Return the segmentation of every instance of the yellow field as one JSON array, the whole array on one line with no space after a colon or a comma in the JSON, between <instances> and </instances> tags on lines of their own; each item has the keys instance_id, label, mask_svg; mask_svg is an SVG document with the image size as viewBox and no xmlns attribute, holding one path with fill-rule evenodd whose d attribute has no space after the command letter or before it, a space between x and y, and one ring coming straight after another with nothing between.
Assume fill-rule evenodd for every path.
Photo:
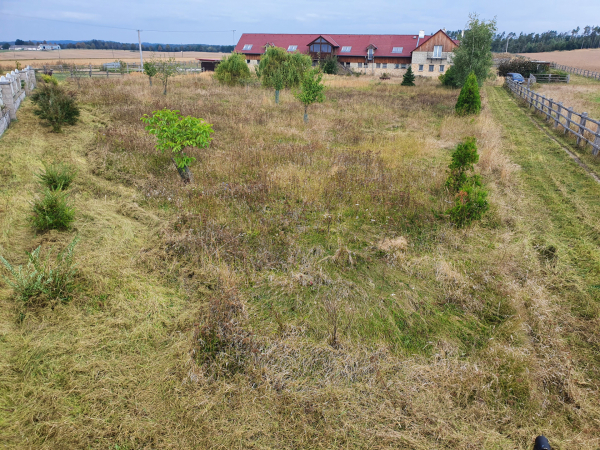
<instances>
[{"instance_id":1,"label":"yellow field","mask_svg":"<svg viewBox=\"0 0 600 450\"><path fill-rule=\"evenodd\" d=\"M590 70L600 71L600 49L582 49L584 50L561 51L538 53L528 53L523 55L532 59L555 62L559 64Z\"/></svg>"},{"instance_id":2,"label":"yellow field","mask_svg":"<svg viewBox=\"0 0 600 450\"><path fill-rule=\"evenodd\" d=\"M0 62L10 62L18 61L23 65L31 64L41 60L48 61L76 62L79 64L89 63L94 64L99 64L107 62L112 62L119 59L128 62L139 62L139 51L115 50L98 50L76 49L69 49L57 51L32 51L0 52ZM143 54L144 59L157 58L165 58L174 57L179 61L186 61L193 60L197 58L216 58L220 59L224 54L223 53L203 52L153 52L145 51Z\"/></svg>"}]
</instances>

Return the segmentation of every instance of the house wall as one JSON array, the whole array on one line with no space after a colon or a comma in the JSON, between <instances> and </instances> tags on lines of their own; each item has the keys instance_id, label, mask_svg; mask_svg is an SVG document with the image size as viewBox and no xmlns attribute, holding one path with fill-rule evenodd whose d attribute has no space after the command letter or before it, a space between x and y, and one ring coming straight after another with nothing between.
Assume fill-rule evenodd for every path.
<instances>
[{"instance_id":1,"label":"house wall","mask_svg":"<svg viewBox=\"0 0 600 450\"><path fill-rule=\"evenodd\" d=\"M430 52L413 52L412 63L412 69L415 74L428 77L437 77L446 71L452 64L452 58L453 54L450 52L442 52L442 59L433 59L430 57L433 50ZM433 72L428 71L431 65L435 66ZM440 66L444 66L444 71L440 71ZM423 66L423 70L418 70L421 65Z\"/></svg>"}]
</instances>

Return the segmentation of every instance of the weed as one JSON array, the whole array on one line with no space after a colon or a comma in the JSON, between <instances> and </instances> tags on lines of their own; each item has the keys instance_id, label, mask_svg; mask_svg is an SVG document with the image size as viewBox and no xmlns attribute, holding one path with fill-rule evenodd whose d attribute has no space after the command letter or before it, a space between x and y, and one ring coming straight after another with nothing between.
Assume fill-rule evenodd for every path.
<instances>
[{"instance_id":1,"label":"weed","mask_svg":"<svg viewBox=\"0 0 600 450\"><path fill-rule=\"evenodd\" d=\"M66 302L70 299L75 288L75 278L76 270L73 262L74 248L78 241L76 236L66 248L56 254L55 258L51 260L52 248L48 251L45 258L41 256L42 249L40 245L28 255L28 261L26 267L20 266L16 267L9 263L4 257L0 256L0 261L10 276L2 276L9 285L13 288L15 296L26 306L41 306L52 301Z\"/></svg>"},{"instance_id":2,"label":"weed","mask_svg":"<svg viewBox=\"0 0 600 450\"><path fill-rule=\"evenodd\" d=\"M39 181L49 189L53 191L64 190L70 186L75 177L77 172L73 166L63 163L54 163L49 165L44 165L44 172L37 174Z\"/></svg>"},{"instance_id":3,"label":"weed","mask_svg":"<svg viewBox=\"0 0 600 450\"><path fill-rule=\"evenodd\" d=\"M45 189L42 194L41 198L37 198L33 203L32 214L30 221L31 225L38 231L44 231L53 229L60 230L69 229L74 220L75 212L74 208L70 205L66 193L62 191L53 191L49 189Z\"/></svg>"}]
</instances>

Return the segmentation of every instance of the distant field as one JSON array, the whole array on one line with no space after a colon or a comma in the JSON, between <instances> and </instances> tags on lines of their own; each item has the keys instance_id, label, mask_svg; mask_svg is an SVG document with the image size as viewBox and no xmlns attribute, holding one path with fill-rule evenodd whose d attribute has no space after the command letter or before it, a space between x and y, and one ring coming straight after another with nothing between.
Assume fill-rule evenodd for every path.
<instances>
[{"instance_id":1,"label":"distant field","mask_svg":"<svg viewBox=\"0 0 600 450\"><path fill-rule=\"evenodd\" d=\"M586 69L589 70L600 71L600 49L585 49L581 50L563 51L537 53L528 53L523 55L533 59L555 62L559 64Z\"/></svg>"},{"instance_id":2,"label":"distant field","mask_svg":"<svg viewBox=\"0 0 600 450\"><path fill-rule=\"evenodd\" d=\"M42 60L52 62L60 60L66 62L77 60L77 63L88 63L97 64L114 61L118 59L130 62L135 62L139 61L139 51L110 50L67 49L69 50L51 51L28 51L6 52L0 53L0 62L17 60L23 65L31 64ZM185 61L192 60L196 58L221 58L224 53L200 52L145 52L143 54L144 58L161 57L167 58L174 57L179 61Z\"/></svg>"}]
</instances>

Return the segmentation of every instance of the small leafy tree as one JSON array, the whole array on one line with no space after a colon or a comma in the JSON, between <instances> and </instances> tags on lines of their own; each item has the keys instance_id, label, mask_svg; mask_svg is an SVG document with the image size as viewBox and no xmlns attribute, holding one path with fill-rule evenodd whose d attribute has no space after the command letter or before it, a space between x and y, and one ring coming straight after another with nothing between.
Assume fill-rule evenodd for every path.
<instances>
[{"instance_id":1,"label":"small leafy tree","mask_svg":"<svg viewBox=\"0 0 600 450\"><path fill-rule=\"evenodd\" d=\"M150 86L152 86L152 78L158 73L157 68L154 62L152 61L148 61L144 63L143 68L144 74L148 76L149 80Z\"/></svg>"},{"instance_id":2,"label":"small leafy tree","mask_svg":"<svg viewBox=\"0 0 600 450\"><path fill-rule=\"evenodd\" d=\"M35 90L31 97L32 101L37 108L34 110L34 114L45 120L51 125L54 132L60 132L64 124L73 125L78 121L80 114L80 110L76 103L73 95L64 91L60 86L50 83L40 83L39 87Z\"/></svg>"},{"instance_id":3,"label":"small leafy tree","mask_svg":"<svg viewBox=\"0 0 600 450\"><path fill-rule=\"evenodd\" d=\"M282 80L281 88L290 88L299 86L303 79L305 73L311 68L312 62L310 56L297 52L288 53L286 49L276 47L268 47L264 55L262 55L259 65L256 71L257 75L260 80L263 87L275 88L275 84Z\"/></svg>"},{"instance_id":4,"label":"small leafy tree","mask_svg":"<svg viewBox=\"0 0 600 450\"><path fill-rule=\"evenodd\" d=\"M10 49L10 45L9 43L5 43L2 45L2 49L5 50L6 50Z\"/></svg>"},{"instance_id":5,"label":"small leafy tree","mask_svg":"<svg viewBox=\"0 0 600 450\"><path fill-rule=\"evenodd\" d=\"M154 111L151 117L145 114L141 119L146 125L145 129L150 133L157 137L157 149L163 152L170 151L174 154L172 160L185 184L192 181L192 175L189 169L190 164L196 159L185 154L185 149L189 147L194 147L200 149L209 147L212 138L209 136L213 133L212 124L206 123L203 119L190 116L182 116L179 110L175 110L164 109L162 110Z\"/></svg>"},{"instance_id":6,"label":"small leafy tree","mask_svg":"<svg viewBox=\"0 0 600 450\"><path fill-rule=\"evenodd\" d=\"M244 84L251 76L250 71L246 62L243 54L237 53L231 53L228 57L224 56L222 61L217 66L215 70L215 78L221 83L232 86Z\"/></svg>"},{"instance_id":7,"label":"small leafy tree","mask_svg":"<svg viewBox=\"0 0 600 450\"><path fill-rule=\"evenodd\" d=\"M470 73L474 72L476 76L478 84L481 85L489 77L491 68L493 64L493 59L491 51L492 44L496 30L496 19L488 21L480 20L478 14L470 14L468 23L464 35L460 41L460 45L454 49L452 62L455 68L458 85L461 86L465 83Z\"/></svg>"},{"instance_id":8,"label":"small leafy tree","mask_svg":"<svg viewBox=\"0 0 600 450\"><path fill-rule=\"evenodd\" d=\"M406 86L415 86L415 76L412 70L412 68L409 64L409 66L403 77L403 81L402 81L401 85Z\"/></svg>"},{"instance_id":9,"label":"small leafy tree","mask_svg":"<svg viewBox=\"0 0 600 450\"><path fill-rule=\"evenodd\" d=\"M307 109L310 104L317 102L321 103L325 100L324 93L325 87L322 83L322 73L316 69L310 69L305 75L301 83L300 90L295 95L298 100L303 103L305 108L304 113L304 122L307 123L308 119Z\"/></svg>"},{"instance_id":10,"label":"small leafy tree","mask_svg":"<svg viewBox=\"0 0 600 450\"><path fill-rule=\"evenodd\" d=\"M119 64L118 70L121 75L124 76L127 72L127 64L126 62L121 60L114 61Z\"/></svg>"},{"instance_id":11,"label":"small leafy tree","mask_svg":"<svg viewBox=\"0 0 600 450\"><path fill-rule=\"evenodd\" d=\"M481 100L479 92L479 87L477 83L477 79L475 73L471 72L461 90L455 108L457 114L462 115L478 114L481 109Z\"/></svg>"},{"instance_id":12,"label":"small leafy tree","mask_svg":"<svg viewBox=\"0 0 600 450\"><path fill-rule=\"evenodd\" d=\"M167 59L160 59L153 62L155 64L157 71L157 76L161 81L163 85L164 89L163 95L167 95L167 89L168 79L173 76L177 74L179 70L179 66L176 62L175 58L172 57Z\"/></svg>"}]
</instances>

